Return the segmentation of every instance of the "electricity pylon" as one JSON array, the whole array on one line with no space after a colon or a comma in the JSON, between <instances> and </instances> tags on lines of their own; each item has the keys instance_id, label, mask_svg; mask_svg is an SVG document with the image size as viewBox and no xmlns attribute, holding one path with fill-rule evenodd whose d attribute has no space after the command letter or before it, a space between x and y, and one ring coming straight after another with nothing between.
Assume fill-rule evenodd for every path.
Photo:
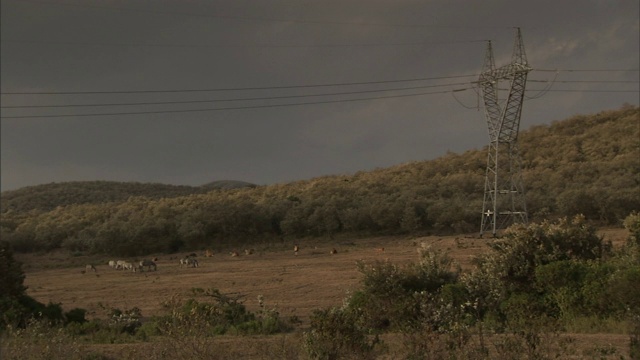
<instances>
[{"instance_id":1,"label":"electricity pylon","mask_svg":"<svg viewBox=\"0 0 640 360\"><path fill-rule=\"evenodd\" d=\"M491 43L488 42L484 65L478 81L483 96L485 115L487 121L490 141L488 149L488 155L482 216L480 236L490 230L495 237L497 231L517 222L527 223L527 214L521 170L520 158L518 152L517 141L527 76L532 69L528 65L520 30L518 27L511 62L511 63L496 69ZM505 96L503 100L499 95Z\"/></svg>"}]
</instances>

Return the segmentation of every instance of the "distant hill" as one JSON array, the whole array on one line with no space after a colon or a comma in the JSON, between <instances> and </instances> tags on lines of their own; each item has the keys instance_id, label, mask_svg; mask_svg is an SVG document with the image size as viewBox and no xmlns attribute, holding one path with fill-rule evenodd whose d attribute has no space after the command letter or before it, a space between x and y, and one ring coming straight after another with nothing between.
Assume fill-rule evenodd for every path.
<instances>
[{"instance_id":1,"label":"distant hill","mask_svg":"<svg viewBox=\"0 0 640 360\"><path fill-rule=\"evenodd\" d=\"M196 187L130 183L86 182L43 185L2 193L2 212L0 227L2 239L11 242L17 251L46 251L59 248L127 256L136 256L150 253L234 246L248 242L320 237L399 234L459 234L479 231L484 189L487 156L486 149L470 150L461 154L451 153L434 160L413 162L351 175L332 175L284 184L257 186L237 181L219 181ZM529 220L538 221L582 214L590 222L618 226L631 212L640 210L640 108L626 106L620 109L573 117L546 125L538 125L519 133L519 142Z\"/></svg>"},{"instance_id":2,"label":"distant hill","mask_svg":"<svg viewBox=\"0 0 640 360\"><path fill-rule=\"evenodd\" d=\"M16 190L2 192L0 203L2 212L9 210L24 212L36 209L46 211L54 209L60 206L65 206L75 204L95 204L119 202L125 201L129 198L141 196L153 199L166 198L190 195L196 193L203 193L207 190L199 187L169 185L152 183L101 181L78 181L76 182L69 182L53 183L26 187Z\"/></svg>"},{"instance_id":3,"label":"distant hill","mask_svg":"<svg viewBox=\"0 0 640 360\"><path fill-rule=\"evenodd\" d=\"M221 180L219 181L214 181L200 186L203 188L214 190L220 189L221 190L226 190L244 188L254 188L258 185L242 181L228 180Z\"/></svg>"},{"instance_id":4,"label":"distant hill","mask_svg":"<svg viewBox=\"0 0 640 360\"><path fill-rule=\"evenodd\" d=\"M181 186L153 183L102 181L79 181L75 182L69 182L53 183L26 187L16 190L2 192L0 196L0 211L4 213L9 210L24 212L34 210L49 211L58 207L76 204L93 204L116 203L125 201L131 197L145 197L151 199L171 198L204 193L214 190L224 190L245 187L255 187L255 185L240 181L217 181L201 186Z\"/></svg>"}]
</instances>

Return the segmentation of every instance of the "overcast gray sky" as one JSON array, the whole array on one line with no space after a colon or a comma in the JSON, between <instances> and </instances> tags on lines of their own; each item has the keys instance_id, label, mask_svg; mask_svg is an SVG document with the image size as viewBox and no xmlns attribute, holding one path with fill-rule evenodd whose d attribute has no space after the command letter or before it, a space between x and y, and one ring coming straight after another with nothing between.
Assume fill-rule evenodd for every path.
<instances>
[{"instance_id":1,"label":"overcast gray sky","mask_svg":"<svg viewBox=\"0 0 640 360\"><path fill-rule=\"evenodd\" d=\"M473 84L483 64L487 39L492 41L497 67L509 63L517 27L521 27L530 71L520 129L577 115L619 108L625 103L638 106L639 8L638 0L583 0L547 1L491 0L296 1L74 0L1 0L1 189L5 191L38 184L82 180L107 180L199 185L218 180L241 180L263 185L342 174L437 158L447 153L480 148L488 144L487 125ZM68 106L99 103L104 106Z\"/></svg>"}]
</instances>

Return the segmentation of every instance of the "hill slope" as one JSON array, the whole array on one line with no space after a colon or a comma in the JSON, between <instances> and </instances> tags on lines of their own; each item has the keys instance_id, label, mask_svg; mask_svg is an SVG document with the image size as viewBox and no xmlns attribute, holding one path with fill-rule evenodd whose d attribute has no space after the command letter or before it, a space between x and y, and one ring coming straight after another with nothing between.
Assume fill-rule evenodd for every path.
<instances>
[{"instance_id":1,"label":"hill slope","mask_svg":"<svg viewBox=\"0 0 640 360\"><path fill-rule=\"evenodd\" d=\"M17 210L2 213L1 238L11 241L18 251L46 250L62 247L74 250L133 255L210 247L221 248L248 242L294 239L312 236L399 234L466 233L479 231L486 163L486 150L472 150L461 154L451 153L437 160L416 162L345 176L328 176L285 184L200 193L194 192L186 196L151 198L130 197L109 203L82 203L27 213ZM590 220L605 224L617 225L632 211L640 210L640 108L626 107L618 110L578 116L520 132L520 146L529 215L532 221L581 213ZM14 209L30 208L17 201ZM57 197L49 193L42 196Z\"/></svg>"},{"instance_id":2,"label":"hill slope","mask_svg":"<svg viewBox=\"0 0 640 360\"><path fill-rule=\"evenodd\" d=\"M214 181L201 186L202 188L216 190L214 189L226 190L244 188L253 188L257 186L257 185L250 183L242 181L224 180L220 180L218 181Z\"/></svg>"},{"instance_id":3,"label":"hill slope","mask_svg":"<svg viewBox=\"0 0 640 360\"><path fill-rule=\"evenodd\" d=\"M94 204L120 202L126 201L129 197L145 197L152 199L170 198L204 193L214 190L226 190L247 187L255 187L256 185L240 181L217 181L200 186L181 186L153 183L122 182L108 181L79 181L73 182L54 183L27 187L11 191L2 192L0 200L0 211L5 212L9 210L23 212L34 210L50 211L60 206L79 204Z\"/></svg>"},{"instance_id":4,"label":"hill slope","mask_svg":"<svg viewBox=\"0 0 640 360\"><path fill-rule=\"evenodd\" d=\"M128 182L98 181L79 181L73 182L54 183L27 187L16 190L2 192L0 205L3 212L10 210L18 211L43 210L48 211L60 206L64 206L76 204L94 204L126 201L131 196L143 196L153 199L166 198L189 195L195 193L202 193L206 190L195 187L158 184L151 184Z\"/></svg>"}]
</instances>

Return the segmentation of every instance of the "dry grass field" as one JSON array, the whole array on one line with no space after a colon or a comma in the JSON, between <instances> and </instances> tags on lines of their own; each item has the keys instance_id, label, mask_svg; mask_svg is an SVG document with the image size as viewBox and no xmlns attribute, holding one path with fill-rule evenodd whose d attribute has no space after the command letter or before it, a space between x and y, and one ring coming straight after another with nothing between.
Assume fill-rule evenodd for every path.
<instances>
[{"instance_id":1,"label":"dry grass field","mask_svg":"<svg viewBox=\"0 0 640 360\"><path fill-rule=\"evenodd\" d=\"M251 312L259 309L258 296L262 295L268 308L276 307L284 319L295 316L302 320L302 329L308 324L309 315L316 309L341 305L344 298L358 287L361 276L356 267L358 261L372 262L388 260L396 264L418 261L418 249L424 244L447 251L464 269L470 268L472 257L488 250L486 240L470 237L457 236L443 237L430 236L417 238L391 237L352 240L320 241L316 242L309 240L301 242L298 254L294 254L293 244L274 244L255 247L253 254L246 255L243 249L236 249L240 256L232 257L228 251L205 258L204 251L198 252L199 268L180 267L179 257L186 254L167 255L149 255L149 258L158 256L157 271L132 272L112 269L107 262L116 258L75 256L63 253L15 255L23 264L28 294L43 303L61 303L65 311L78 307L86 309L88 318L105 316L103 306L124 309L139 307L144 317L162 314L162 302L176 295L187 299L195 288L215 288L226 294L244 294L245 304ZM578 341L588 345L614 346L622 354L628 354L628 336L623 334L575 334ZM622 229L601 230L602 235L616 245L624 242L628 234ZM269 340L250 340L255 344L265 341L287 341L281 334ZM94 264L97 270L83 273L86 264ZM296 334L289 334L288 338L295 338ZM130 345L121 345L122 351ZM337 254L330 254L335 247ZM236 339L241 342L248 339ZM132 261L138 259L122 259Z\"/></svg>"},{"instance_id":2,"label":"dry grass field","mask_svg":"<svg viewBox=\"0 0 640 360\"><path fill-rule=\"evenodd\" d=\"M140 308L144 316L160 315L161 303L175 295L188 297L194 288L218 288L222 293L247 295L245 304L250 311L258 308L258 295L263 295L268 307L277 307L282 315L286 317L295 315L302 319L307 318L314 309L341 305L343 299L349 292L357 287L360 277L355 263L361 260L367 262L388 260L398 264L417 261L420 243L430 243L439 248L455 250L452 255L464 265L468 265L472 255L483 251L483 240L457 240L462 245L457 248L455 238L440 238L430 237L413 239L391 238L372 239L353 243L299 243L300 250L296 256L292 246L278 245L261 248L257 246L253 254L247 256L242 249L238 249L239 256L233 258L228 252L216 253L211 257L204 257L204 251L198 253L199 268L181 267L179 258L187 254L158 255L157 271L136 272L116 270L108 266L109 258L71 257L67 254L57 253L17 257L24 265L28 294L41 302L60 302L65 310L77 307L87 309L90 315L101 316L99 304L124 309L136 306ZM94 264L97 272L83 272L86 264ZM337 254L330 254L335 247ZM122 259L132 261L138 259Z\"/></svg>"}]
</instances>

